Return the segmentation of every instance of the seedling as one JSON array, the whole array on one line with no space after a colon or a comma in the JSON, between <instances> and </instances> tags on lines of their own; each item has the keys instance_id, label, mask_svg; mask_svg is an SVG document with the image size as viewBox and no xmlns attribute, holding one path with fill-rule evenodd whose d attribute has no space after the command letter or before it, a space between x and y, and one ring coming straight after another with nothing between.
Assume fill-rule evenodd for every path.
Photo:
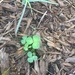
<instances>
[{"instance_id":1,"label":"seedling","mask_svg":"<svg viewBox=\"0 0 75 75\"><path fill-rule=\"evenodd\" d=\"M33 53L30 51L27 53L28 57L27 61L30 63L32 63L32 62L37 60L38 58L35 53L35 56L34 53Z\"/></svg>"},{"instance_id":2,"label":"seedling","mask_svg":"<svg viewBox=\"0 0 75 75\"><path fill-rule=\"evenodd\" d=\"M52 4L59 5L57 3L48 1L49 0L22 0L22 5L24 5L24 6L21 16L19 20L15 31L15 35L17 35L18 30L20 26L20 24L24 15L24 13L28 4L29 8L30 6L31 12L32 14L32 8L30 3L33 2L42 2Z\"/></svg>"},{"instance_id":3,"label":"seedling","mask_svg":"<svg viewBox=\"0 0 75 75\"><path fill-rule=\"evenodd\" d=\"M37 51L34 51L40 48L40 37L36 35L32 35L34 36L30 36L26 37L28 36L23 36L21 42L22 45L24 45L24 50L28 52L27 54L28 58L27 60L30 64L31 63L39 58L37 57L36 52Z\"/></svg>"}]
</instances>

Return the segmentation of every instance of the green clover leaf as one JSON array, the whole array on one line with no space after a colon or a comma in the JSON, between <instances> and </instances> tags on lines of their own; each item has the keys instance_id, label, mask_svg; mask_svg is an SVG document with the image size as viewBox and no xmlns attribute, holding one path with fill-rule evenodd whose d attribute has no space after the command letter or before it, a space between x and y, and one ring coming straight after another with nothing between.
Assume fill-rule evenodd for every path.
<instances>
[{"instance_id":1,"label":"green clover leaf","mask_svg":"<svg viewBox=\"0 0 75 75\"><path fill-rule=\"evenodd\" d=\"M29 58L26 60L30 63L33 63L33 58L31 58L33 57Z\"/></svg>"},{"instance_id":2,"label":"green clover leaf","mask_svg":"<svg viewBox=\"0 0 75 75\"><path fill-rule=\"evenodd\" d=\"M33 36L33 41L36 42L40 42L40 37L36 35Z\"/></svg>"},{"instance_id":3,"label":"green clover leaf","mask_svg":"<svg viewBox=\"0 0 75 75\"><path fill-rule=\"evenodd\" d=\"M33 56L33 60L35 61L39 58L37 56Z\"/></svg>"},{"instance_id":4,"label":"green clover leaf","mask_svg":"<svg viewBox=\"0 0 75 75\"><path fill-rule=\"evenodd\" d=\"M23 36L21 41L21 45L22 43L24 45L26 42L27 36Z\"/></svg>"},{"instance_id":5,"label":"green clover leaf","mask_svg":"<svg viewBox=\"0 0 75 75\"><path fill-rule=\"evenodd\" d=\"M37 56L33 56L31 57L30 57L26 60L30 63L34 63L32 62L35 61L39 58Z\"/></svg>"},{"instance_id":6,"label":"green clover leaf","mask_svg":"<svg viewBox=\"0 0 75 75\"><path fill-rule=\"evenodd\" d=\"M36 42L35 42L32 44L32 48L35 49L36 49L40 48L40 44Z\"/></svg>"},{"instance_id":7,"label":"green clover leaf","mask_svg":"<svg viewBox=\"0 0 75 75\"><path fill-rule=\"evenodd\" d=\"M28 51L28 46L27 42L24 46L24 50L27 51Z\"/></svg>"},{"instance_id":8,"label":"green clover leaf","mask_svg":"<svg viewBox=\"0 0 75 75\"><path fill-rule=\"evenodd\" d=\"M26 40L27 44L29 45L33 43L33 39L30 37L29 36Z\"/></svg>"},{"instance_id":9,"label":"green clover leaf","mask_svg":"<svg viewBox=\"0 0 75 75\"><path fill-rule=\"evenodd\" d=\"M27 54L28 57L32 57L32 52L30 50Z\"/></svg>"}]
</instances>

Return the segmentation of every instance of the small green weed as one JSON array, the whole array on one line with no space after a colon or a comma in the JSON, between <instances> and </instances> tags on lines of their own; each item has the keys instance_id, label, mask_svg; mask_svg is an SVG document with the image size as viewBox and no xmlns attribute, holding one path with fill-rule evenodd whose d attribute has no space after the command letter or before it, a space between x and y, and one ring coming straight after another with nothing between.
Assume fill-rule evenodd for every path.
<instances>
[{"instance_id":1,"label":"small green weed","mask_svg":"<svg viewBox=\"0 0 75 75\"><path fill-rule=\"evenodd\" d=\"M28 58L27 60L30 64L31 63L39 58L37 57L36 53L36 50L40 48L40 37L36 35L32 35L34 36L28 36L30 37L24 36L23 36L21 40L21 44L24 45L24 50L28 52L27 54Z\"/></svg>"},{"instance_id":2,"label":"small green weed","mask_svg":"<svg viewBox=\"0 0 75 75\"><path fill-rule=\"evenodd\" d=\"M33 2L45 2L46 3L58 5L57 3L48 1L49 0L22 0L22 5L24 5L24 8L23 8L21 16L18 22L17 26L15 30L15 35L17 35L18 30L20 26L20 24L24 15L24 13L26 9L27 5L31 8L31 14L32 12L32 8L30 3Z\"/></svg>"}]
</instances>

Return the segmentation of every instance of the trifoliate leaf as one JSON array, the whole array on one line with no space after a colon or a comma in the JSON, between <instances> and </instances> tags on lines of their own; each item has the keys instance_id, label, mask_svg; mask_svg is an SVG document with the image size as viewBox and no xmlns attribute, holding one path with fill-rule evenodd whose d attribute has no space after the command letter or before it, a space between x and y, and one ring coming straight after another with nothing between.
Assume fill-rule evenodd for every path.
<instances>
[{"instance_id":1,"label":"trifoliate leaf","mask_svg":"<svg viewBox=\"0 0 75 75\"><path fill-rule=\"evenodd\" d=\"M21 41L21 45L22 43L24 45L26 42L27 36L23 36Z\"/></svg>"},{"instance_id":2,"label":"trifoliate leaf","mask_svg":"<svg viewBox=\"0 0 75 75\"><path fill-rule=\"evenodd\" d=\"M36 42L40 42L40 37L36 35L33 36L33 41Z\"/></svg>"},{"instance_id":3,"label":"trifoliate leaf","mask_svg":"<svg viewBox=\"0 0 75 75\"><path fill-rule=\"evenodd\" d=\"M24 46L24 50L27 51L28 51L28 46L27 42Z\"/></svg>"},{"instance_id":4,"label":"trifoliate leaf","mask_svg":"<svg viewBox=\"0 0 75 75\"><path fill-rule=\"evenodd\" d=\"M29 58L26 60L30 63L33 63L33 58Z\"/></svg>"},{"instance_id":5,"label":"trifoliate leaf","mask_svg":"<svg viewBox=\"0 0 75 75\"><path fill-rule=\"evenodd\" d=\"M26 40L27 44L29 45L33 43L33 39L30 37L29 36Z\"/></svg>"},{"instance_id":6,"label":"trifoliate leaf","mask_svg":"<svg viewBox=\"0 0 75 75\"><path fill-rule=\"evenodd\" d=\"M32 57L32 52L30 50L27 54L28 57Z\"/></svg>"},{"instance_id":7,"label":"trifoliate leaf","mask_svg":"<svg viewBox=\"0 0 75 75\"><path fill-rule=\"evenodd\" d=\"M36 42L32 44L33 49L37 49L40 48L40 44Z\"/></svg>"},{"instance_id":8,"label":"trifoliate leaf","mask_svg":"<svg viewBox=\"0 0 75 75\"><path fill-rule=\"evenodd\" d=\"M33 60L35 61L39 58L37 56L33 56Z\"/></svg>"}]
</instances>

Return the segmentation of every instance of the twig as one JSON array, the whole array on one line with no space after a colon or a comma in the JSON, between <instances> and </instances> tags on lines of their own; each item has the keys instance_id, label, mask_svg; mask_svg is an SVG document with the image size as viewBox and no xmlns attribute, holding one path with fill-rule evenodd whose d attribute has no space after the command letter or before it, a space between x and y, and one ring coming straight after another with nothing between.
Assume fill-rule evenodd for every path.
<instances>
[{"instance_id":1,"label":"twig","mask_svg":"<svg viewBox=\"0 0 75 75\"><path fill-rule=\"evenodd\" d=\"M46 11L41 18L38 24L39 27L40 24L43 20L47 12L48 11Z\"/></svg>"},{"instance_id":2,"label":"twig","mask_svg":"<svg viewBox=\"0 0 75 75\"><path fill-rule=\"evenodd\" d=\"M34 11L39 13L43 15L44 13L40 11L33 8L31 9L34 10ZM29 8L31 7L26 7ZM48 15L47 13L46 15Z\"/></svg>"},{"instance_id":3,"label":"twig","mask_svg":"<svg viewBox=\"0 0 75 75\"><path fill-rule=\"evenodd\" d=\"M5 33L1 34L3 36L12 31L14 28L11 29Z\"/></svg>"}]
</instances>

